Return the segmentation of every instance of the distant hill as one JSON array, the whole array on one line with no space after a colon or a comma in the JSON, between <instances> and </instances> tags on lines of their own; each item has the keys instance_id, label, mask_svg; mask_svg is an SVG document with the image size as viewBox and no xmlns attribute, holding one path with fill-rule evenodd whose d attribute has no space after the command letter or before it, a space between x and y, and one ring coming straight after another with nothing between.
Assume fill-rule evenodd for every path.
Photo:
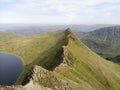
<instances>
[{"instance_id":1,"label":"distant hill","mask_svg":"<svg viewBox=\"0 0 120 90\"><path fill-rule=\"evenodd\" d=\"M113 26L113 25L102 24L88 25L81 24L79 25L46 25L32 24L0 24L0 31L2 32L6 32L4 31L9 32L14 32L21 35L26 35L41 34L49 31L62 30L63 30L67 28L71 28L75 33L77 33L81 31L81 32L85 32L92 31L98 29L102 27Z\"/></svg>"},{"instance_id":2,"label":"distant hill","mask_svg":"<svg viewBox=\"0 0 120 90\"><path fill-rule=\"evenodd\" d=\"M118 61L120 62L120 60L113 58L119 56L120 54L120 26L111 26L113 27L109 27L101 28L91 32L85 33L84 36L81 36L80 34L79 38L81 38L81 39L87 46L100 55L106 58L107 59L115 61L115 62Z\"/></svg>"},{"instance_id":3,"label":"distant hill","mask_svg":"<svg viewBox=\"0 0 120 90\"><path fill-rule=\"evenodd\" d=\"M70 29L65 29L67 30L62 30L53 32L49 32L41 35L26 36L22 36L22 35L16 37L15 35L7 41L3 41L0 45L0 51L2 52L14 54L17 56L19 56L24 63L24 70L16 82L15 85L7 87L8 86L1 86L0 89L4 90L8 89L9 90L13 89L18 90L119 90L120 88L120 66L117 64L106 60L99 56L93 52L86 46L82 43ZM5 38L9 34L4 35Z\"/></svg>"}]
</instances>

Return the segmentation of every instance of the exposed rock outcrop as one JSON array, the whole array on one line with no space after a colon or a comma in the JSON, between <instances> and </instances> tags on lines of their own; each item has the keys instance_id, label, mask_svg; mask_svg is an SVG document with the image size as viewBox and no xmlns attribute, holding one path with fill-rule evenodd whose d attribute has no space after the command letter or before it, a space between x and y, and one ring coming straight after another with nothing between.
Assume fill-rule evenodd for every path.
<instances>
[{"instance_id":1,"label":"exposed rock outcrop","mask_svg":"<svg viewBox=\"0 0 120 90\"><path fill-rule=\"evenodd\" d=\"M24 84L27 83L26 84L30 82L30 81L34 81L33 82L44 86L45 87L51 88L55 90L71 90L71 88L67 81L60 79L56 76L54 72L50 71L47 70L42 68L42 67L35 65L37 66L34 66L32 70L26 77L23 82ZM29 82L26 82L27 80Z\"/></svg>"}]
</instances>

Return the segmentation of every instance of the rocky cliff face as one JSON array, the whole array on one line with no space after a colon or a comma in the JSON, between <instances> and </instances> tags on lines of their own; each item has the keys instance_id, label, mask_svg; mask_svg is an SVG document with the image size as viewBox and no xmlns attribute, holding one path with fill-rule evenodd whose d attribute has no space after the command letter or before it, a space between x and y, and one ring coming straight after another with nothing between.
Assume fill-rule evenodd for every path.
<instances>
[{"instance_id":1,"label":"rocky cliff face","mask_svg":"<svg viewBox=\"0 0 120 90\"><path fill-rule=\"evenodd\" d=\"M37 90L73 90L76 86L78 89L79 85L78 84L70 83L72 82L68 79L67 78L63 79L61 77L61 75L60 75L54 71L51 71L51 69L50 70L45 67L41 65L42 66L34 65L31 69L25 76L22 82L22 85L8 86L1 86L0 89L5 90L34 90L32 89ZM56 58L54 59L58 58L60 58L56 60L58 60L61 62L59 63L55 63L56 61L54 60L54 68L52 70L55 70L60 67L68 66L72 67L73 65L73 61L74 61L72 56L69 51L68 51L65 46L69 43L68 42L68 37L65 36L70 35L68 34L73 33L69 30L71 29L67 29L66 31L61 31L55 32L56 41L59 43L60 40L65 41L62 39L64 39L63 37L66 37L67 41L66 42L63 47L62 45L61 48L61 49L57 51L56 55L54 57ZM71 85L75 85L75 87L71 87ZM51 65L52 67L52 64Z\"/></svg>"},{"instance_id":2,"label":"rocky cliff face","mask_svg":"<svg viewBox=\"0 0 120 90\"><path fill-rule=\"evenodd\" d=\"M29 82L32 81L35 83L40 84L41 84L45 87L51 88L55 90L71 90L71 88L68 82L69 81L63 80L57 77L55 73L42 68L43 67L38 66L34 66L32 70L34 71L32 71L28 74L27 74L25 79L24 79L23 83L24 83L25 84L29 83L27 82L25 81L29 81ZM24 82L25 82L27 83L25 83Z\"/></svg>"},{"instance_id":3,"label":"rocky cliff face","mask_svg":"<svg viewBox=\"0 0 120 90\"><path fill-rule=\"evenodd\" d=\"M109 62L97 55L93 52L87 47L68 29L62 32L61 32L63 36L66 36L63 38L58 37L60 38L55 39L57 42L57 46L55 43L55 46L45 52L47 52L48 53L44 53L45 58L38 58L38 60L37 61L30 64L31 66L31 68L29 68L29 70L26 68L24 69L29 71L27 71L27 73L22 72L24 73L19 77L23 76L24 77L20 80L20 84L18 86L18 84L11 86L1 86L0 89L5 90L119 90L120 86L119 87L120 81L120 75L119 77L120 71L120 66L111 62ZM59 35L58 33L52 34L54 33L51 34L55 36L55 37Z\"/></svg>"}]
</instances>

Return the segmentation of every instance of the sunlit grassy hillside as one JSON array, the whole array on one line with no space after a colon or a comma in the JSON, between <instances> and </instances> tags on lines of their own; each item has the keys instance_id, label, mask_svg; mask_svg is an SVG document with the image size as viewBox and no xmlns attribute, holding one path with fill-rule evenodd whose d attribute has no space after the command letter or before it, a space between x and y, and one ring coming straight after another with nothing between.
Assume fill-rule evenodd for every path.
<instances>
[{"instance_id":1,"label":"sunlit grassy hillside","mask_svg":"<svg viewBox=\"0 0 120 90\"><path fill-rule=\"evenodd\" d=\"M13 54L20 57L23 61L25 68L23 72L20 76L16 82L16 85L25 85L31 82L37 83L39 85L50 88L54 90L119 90L120 88L120 66L114 63L105 60L93 52L80 41L69 29L60 31L53 32L49 32L42 35L24 36L12 35L13 37L6 40L2 40L6 38L4 38L0 39L3 43L0 43L0 51L3 52ZM8 34L4 34L4 37L8 37Z\"/></svg>"}]
</instances>

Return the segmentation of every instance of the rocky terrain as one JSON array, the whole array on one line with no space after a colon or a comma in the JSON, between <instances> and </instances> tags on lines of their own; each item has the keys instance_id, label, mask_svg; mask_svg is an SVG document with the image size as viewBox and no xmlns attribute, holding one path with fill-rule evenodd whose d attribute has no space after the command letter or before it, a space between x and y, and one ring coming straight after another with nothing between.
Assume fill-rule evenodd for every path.
<instances>
[{"instance_id":1,"label":"rocky terrain","mask_svg":"<svg viewBox=\"0 0 120 90\"><path fill-rule=\"evenodd\" d=\"M53 32L49 32L42 35L25 36L17 35L13 35L6 33L6 36L4 33L4 38L0 39L1 40L0 47L0 51L6 53L10 53L20 57L23 61L24 65L24 70L21 74L16 82L13 86L0 86L0 89L5 90L119 90L120 88L120 66L117 64L106 60L99 56L93 52L79 40L79 39L69 28L65 30ZM8 38L8 34L10 37L12 38ZM8 45L9 43L9 47L7 47ZM1 35L3 34L2 32Z\"/></svg>"}]
</instances>

